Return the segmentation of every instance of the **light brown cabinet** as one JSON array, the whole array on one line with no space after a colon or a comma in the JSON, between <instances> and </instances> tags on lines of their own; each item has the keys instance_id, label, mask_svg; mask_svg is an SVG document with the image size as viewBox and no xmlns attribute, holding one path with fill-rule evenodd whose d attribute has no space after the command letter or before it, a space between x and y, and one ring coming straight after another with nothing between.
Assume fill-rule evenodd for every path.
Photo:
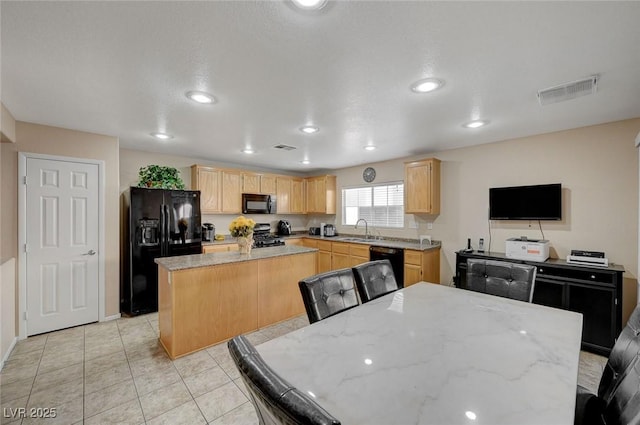
<instances>
[{"instance_id":1,"label":"light brown cabinet","mask_svg":"<svg viewBox=\"0 0 640 425\"><path fill-rule=\"evenodd\" d=\"M319 240L315 240L317 249L318 247L317 258L317 267L318 273L328 272L332 270L332 251L331 242L327 241Z\"/></svg>"},{"instance_id":2,"label":"light brown cabinet","mask_svg":"<svg viewBox=\"0 0 640 425\"><path fill-rule=\"evenodd\" d=\"M350 244L341 242L332 242L332 259L331 268L334 270L351 267Z\"/></svg>"},{"instance_id":3,"label":"light brown cabinet","mask_svg":"<svg viewBox=\"0 0 640 425\"><path fill-rule=\"evenodd\" d=\"M306 212L309 213L336 214L336 176L328 175L324 176L319 176L306 178Z\"/></svg>"},{"instance_id":4,"label":"light brown cabinet","mask_svg":"<svg viewBox=\"0 0 640 425\"><path fill-rule=\"evenodd\" d=\"M217 213L221 212L220 193L221 171L207 167L201 167L195 165L191 167L192 173L192 188L195 190L201 190L201 195L200 199L201 205L201 213Z\"/></svg>"},{"instance_id":5,"label":"light brown cabinet","mask_svg":"<svg viewBox=\"0 0 640 425\"><path fill-rule=\"evenodd\" d=\"M229 213L241 213L241 199L242 177L240 172L234 170L220 169L194 165L191 167L192 175L192 189L201 191L201 214Z\"/></svg>"},{"instance_id":6,"label":"light brown cabinet","mask_svg":"<svg viewBox=\"0 0 640 425\"><path fill-rule=\"evenodd\" d=\"M370 261L369 245L357 244L350 244L350 255L351 267L353 267L366 262Z\"/></svg>"},{"instance_id":7,"label":"light brown cabinet","mask_svg":"<svg viewBox=\"0 0 640 425\"><path fill-rule=\"evenodd\" d=\"M211 245L203 245L202 249L203 253L204 254L218 252L225 252L236 251L239 249L238 244L232 243L231 244Z\"/></svg>"},{"instance_id":8,"label":"light brown cabinet","mask_svg":"<svg viewBox=\"0 0 640 425\"><path fill-rule=\"evenodd\" d=\"M436 283L440 282L440 249L432 249L424 251L406 249L404 252L404 286L406 287L421 281Z\"/></svg>"},{"instance_id":9,"label":"light brown cabinet","mask_svg":"<svg viewBox=\"0 0 640 425\"><path fill-rule=\"evenodd\" d=\"M435 158L424 159L424 160L408 162L405 163L405 178L404 182L405 194L405 213L431 214L435 215L440 213L440 165L441 161Z\"/></svg>"},{"instance_id":10,"label":"light brown cabinet","mask_svg":"<svg viewBox=\"0 0 640 425\"><path fill-rule=\"evenodd\" d=\"M221 176L221 191L222 205L221 212L226 213L240 213L242 209L241 202L242 204L241 195L242 193L241 188L242 176L240 172L229 170L223 170Z\"/></svg>"},{"instance_id":11,"label":"light brown cabinet","mask_svg":"<svg viewBox=\"0 0 640 425\"><path fill-rule=\"evenodd\" d=\"M292 182L290 178L282 177L278 177L276 182L276 186L277 204L276 209L279 214L285 214L291 212L291 207L290 203L291 197L291 184Z\"/></svg>"},{"instance_id":12,"label":"light brown cabinet","mask_svg":"<svg viewBox=\"0 0 640 425\"><path fill-rule=\"evenodd\" d=\"M305 186L303 178L291 178L291 186L289 202L289 212L293 214L302 214L306 213L305 204Z\"/></svg>"},{"instance_id":13,"label":"light brown cabinet","mask_svg":"<svg viewBox=\"0 0 640 425\"><path fill-rule=\"evenodd\" d=\"M242 173L242 193L265 194L276 194L276 176L256 173L246 173Z\"/></svg>"}]
</instances>

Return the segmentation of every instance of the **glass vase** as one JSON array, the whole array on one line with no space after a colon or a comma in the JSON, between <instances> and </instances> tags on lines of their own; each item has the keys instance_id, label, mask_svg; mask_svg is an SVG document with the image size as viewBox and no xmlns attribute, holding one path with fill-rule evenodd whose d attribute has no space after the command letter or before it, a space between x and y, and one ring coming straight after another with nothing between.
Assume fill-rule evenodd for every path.
<instances>
[{"instance_id":1,"label":"glass vase","mask_svg":"<svg viewBox=\"0 0 640 425\"><path fill-rule=\"evenodd\" d=\"M239 250L241 254L250 254L253 244L253 234L251 234L245 237L238 237L237 240L239 246Z\"/></svg>"}]
</instances>

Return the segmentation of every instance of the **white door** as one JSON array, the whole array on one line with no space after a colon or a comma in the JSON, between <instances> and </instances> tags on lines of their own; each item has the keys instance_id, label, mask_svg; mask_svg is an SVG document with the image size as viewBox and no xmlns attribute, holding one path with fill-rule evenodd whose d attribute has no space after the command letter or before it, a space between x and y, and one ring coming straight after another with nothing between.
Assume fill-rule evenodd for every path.
<instances>
[{"instance_id":1,"label":"white door","mask_svg":"<svg viewBox=\"0 0 640 425\"><path fill-rule=\"evenodd\" d=\"M98 207L99 169L97 164L47 159L27 158L26 197L26 239L25 256L26 260L27 336L96 321L99 317L98 291L99 279L99 212Z\"/></svg>"}]
</instances>

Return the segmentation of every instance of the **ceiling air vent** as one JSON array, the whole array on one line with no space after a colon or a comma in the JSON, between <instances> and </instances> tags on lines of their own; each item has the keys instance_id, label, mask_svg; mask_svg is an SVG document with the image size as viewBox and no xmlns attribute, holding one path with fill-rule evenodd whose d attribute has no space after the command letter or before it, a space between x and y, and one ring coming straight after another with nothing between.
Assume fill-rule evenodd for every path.
<instances>
[{"instance_id":1,"label":"ceiling air vent","mask_svg":"<svg viewBox=\"0 0 640 425\"><path fill-rule=\"evenodd\" d=\"M288 151L294 150L297 148L292 146L281 144L273 146L276 149L280 149Z\"/></svg>"},{"instance_id":2,"label":"ceiling air vent","mask_svg":"<svg viewBox=\"0 0 640 425\"><path fill-rule=\"evenodd\" d=\"M545 105L573 99L582 96L592 94L596 92L598 76L594 75L586 79L575 81L544 89L538 91L538 98L540 105Z\"/></svg>"}]
</instances>

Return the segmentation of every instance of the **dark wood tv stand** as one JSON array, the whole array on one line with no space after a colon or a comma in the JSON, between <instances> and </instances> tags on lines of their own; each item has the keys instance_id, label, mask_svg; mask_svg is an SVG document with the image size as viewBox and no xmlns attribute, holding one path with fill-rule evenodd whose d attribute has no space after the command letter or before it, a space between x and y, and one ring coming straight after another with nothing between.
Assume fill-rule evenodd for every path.
<instances>
[{"instance_id":1,"label":"dark wood tv stand","mask_svg":"<svg viewBox=\"0 0 640 425\"><path fill-rule=\"evenodd\" d=\"M466 280L467 258L481 258L535 265L537 269L533 299L534 303L578 312L583 314L582 348L588 351L608 356L622 328L622 285L624 268L618 265L611 265L606 268L570 264L563 260L549 259L543 262L528 261L509 258L502 253L490 252L480 253L476 251L470 252L458 251L456 255L456 269L455 286L466 290Z\"/></svg>"}]
</instances>

